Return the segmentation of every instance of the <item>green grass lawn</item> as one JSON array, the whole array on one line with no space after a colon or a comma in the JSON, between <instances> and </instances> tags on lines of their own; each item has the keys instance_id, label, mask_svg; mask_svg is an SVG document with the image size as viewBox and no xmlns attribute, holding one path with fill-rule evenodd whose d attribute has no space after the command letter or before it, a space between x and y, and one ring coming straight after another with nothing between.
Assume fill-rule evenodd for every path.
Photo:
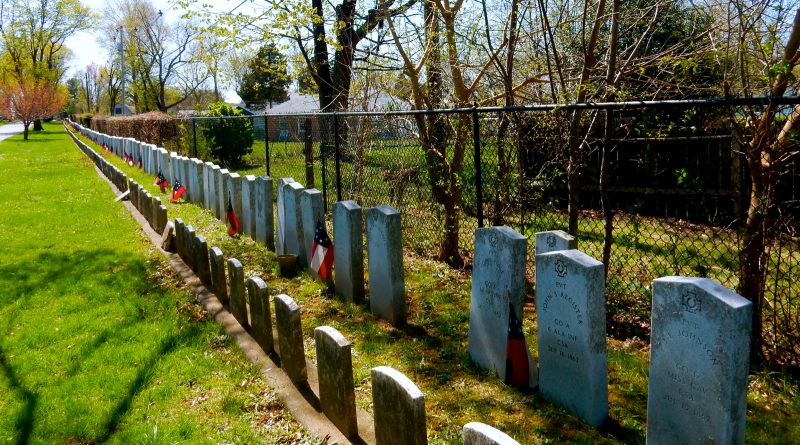
<instances>
[{"instance_id":1,"label":"green grass lawn","mask_svg":"<svg viewBox=\"0 0 800 445\"><path fill-rule=\"evenodd\" d=\"M166 258L153 248L127 210L119 203L114 203L111 188L96 174L93 164L78 150L58 123L46 123L44 132L33 132L26 143L19 135L0 143L0 274L0 412L0 443L18 444L175 443L286 443L290 440L310 440L237 347L216 322L210 320L166 262Z\"/></svg>"},{"instance_id":2,"label":"green grass lawn","mask_svg":"<svg viewBox=\"0 0 800 445\"><path fill-rule=\"evenodd\" d=\"M503 384L499 379L476 368L471 364L467 352L469 321L470 277L467 271L454 270L440 263L425 259L407 248L405 258L406 286L409 308L409 325L399 330L371 315L368 304L355 305L342 302L305 274L293 279L278 277L275 255L246 237L232 238L225 234L224 224L214 218L212 214L196 205L181 203L167 203L170 218L180 217L207 239L209 246L219 246L226 256L238 258L244 266L246 276L259 275L269 284L271 296L284 292L296 299L301 307L307 356L314 358L313 329L322 325L332 325L353 343L354 379L357 405L371 411L370 368L383 365L394 367L414 381L426 395L428 437L431 444L460 443L461 426L472 421L480 421L501 429L522 443L644 444L645 440L648 364L648 343L639 339L621 341L609 338L609 422L601 428L591 428L556 404L548 402L534 392L520 392ZM764 444L800 443L800 401L797 383L783 375L762 371L749 377L747 443ZM137 169L124 166L117 156L101 153L159 197L152 178ZM536 356L536 324L532 301L525 306L524 329L528 343Z\"/></svg>"}]
</instances>

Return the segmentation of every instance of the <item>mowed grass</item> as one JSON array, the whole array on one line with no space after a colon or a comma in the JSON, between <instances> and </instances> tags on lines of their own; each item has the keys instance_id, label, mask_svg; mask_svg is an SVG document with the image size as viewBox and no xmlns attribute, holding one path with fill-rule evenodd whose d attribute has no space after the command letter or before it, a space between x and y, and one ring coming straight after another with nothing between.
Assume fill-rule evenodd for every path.
<instances>
[{"instance_id":1,"label":"mowed grass","mask_svg":"<svg viewBox=\"0 0 800 445\"><path fill-rule=\"evenodd\" d=\"M58 123L50 123L43 132L33 132L26 143L20 135L0 143L0 361L0 444L186 443L307 443L312 442L222 328L205 314L160 253L153 248L127 210L119 203L114 203L112 190L95 172L94 165L81 153Z\"/></svg>"},{"instance_id":2,"label":"mowed grass","mask_svg":"<svg viewBox=\"0 0 800 445\"><path fill-rule=\"evenodd\" d=\"M436 444L460 443L461 426L472 421L481 421L503 430L521 443L562 444L566 443L645 444L648 371L648 343L636 338L624 341L609 338L609 421L599 429L590 427L555 403L545 400L537 392L524 392L505 386L500 379L473 366L467 353L471 280L468 271L453 270L441 263L424 259L409 250L405 250L404 265L409 318L407 326L398 329L371 315L368 303L352 304L343 302L305 273L291 280L278 276L275 254L246 237L232 238L226 235L224 224L200 206L182 202L167 203L170 218L180 217L208 240L209 246L218 246L228 258L235 257L244 264L246 276L260 276L268 283L270 295L285 293L297 300L301 308L306 355L314 359L313 329L323 325L333 326L352 342L356 401L361 408L371 412L370 368L384 365L394 367L414 381L425 394L429 443ZM747 443L764 444L800 443L800 401L797 382L781 374L759 371L749 377ZM126 167L118 157L104 153L105 157L161 198L151 177L134 168ZM533 302L529 300L525 307L523 327L529 345L536 357L536 326Z\"/></svg>"}]
</instances>

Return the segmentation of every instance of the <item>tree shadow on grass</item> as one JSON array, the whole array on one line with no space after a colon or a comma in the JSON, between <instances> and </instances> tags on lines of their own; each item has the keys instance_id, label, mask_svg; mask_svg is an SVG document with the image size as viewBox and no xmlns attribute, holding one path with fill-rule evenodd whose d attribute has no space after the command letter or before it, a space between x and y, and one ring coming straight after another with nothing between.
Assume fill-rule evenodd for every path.
<instances>
[{"instance_id":1,"label":"tree shadow on grass","mask_svg":"<svg viewBox=\"0 0 800 445\"><path fill-rule=\"evenodd\" d=\"M149 314L164 310L174 310L175 302L166 296L170 291L162 287L158 279L150 274L150 268L145 259L109 249L86 249L65 253L50 250L14 263L0 264L0 288L7 290L0 299L0 308L7 308L0 320L8 325L25 316L22 311L36 312L45 304L59 304L58 299L70 299L77 295L90 297L86 303L66 304L66 310L60 313L67 318L72 312L103 311L103 306L129 304L131 299L136 304L124 311L116 322L101 325L93 324L86 327L91 337L71 351L70 364L62 373L55 368L52 379L35 385L45 387L59 385L59 380L72 378L79 374L88 358L117 339L126 337L125 331L150 318ZM100 432L96 438L79 438L92 443L102 443L108 441L129 412L137 396L147 388L160 361L173 352L201 335L200 326L189 325L180 332L162 339L153 352L139 365L136 374L127 386L126 390L112 396L118 401L105 417L98 420L97 427ZM0 343L0 371L11 389L20 399L11 443L26 444L31 441L37 421L36 410L40 395L27 388L18 368L9 360L8 349ZM75 431L61 431L65 436L77 439ZM144 298L127 299L126 295L148 296ZM76 331L78 341L85 331ZM24 360L22 355L15 360Z\"/></svg>"},{"instance_id":2,"label":"tree shadow on grass","mask_svg":"<svg viewBox=\"0 0 800 445\"><path fill-rule=\"evenodd\" d=\"M19 412L15 425L17 432L15 444L20 445L29 443L34 423L34 413L38 400L38 394L35 393L24 387L18 378L15 369L8 363L5 352L0 346L0 367L11 388L22 400L23 407Z\"/></svg>"}]
</instances>

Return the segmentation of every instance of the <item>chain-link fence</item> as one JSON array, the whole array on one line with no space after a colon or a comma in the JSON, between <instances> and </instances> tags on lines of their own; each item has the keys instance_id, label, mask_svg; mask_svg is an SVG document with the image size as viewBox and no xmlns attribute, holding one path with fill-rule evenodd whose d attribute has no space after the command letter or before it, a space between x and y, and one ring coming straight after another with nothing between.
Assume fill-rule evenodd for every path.
<instances>
[{"instance_id":1,"label":"chain-link fence","mask_svg":"<svg viewBox=\"0 0 800 445\"><path fill-rule=\"evenodd\" d=\"M323 192L327 208L339 200L353 200L365 207L388 203L402 212L404 246L420 255L470 265L474 231L479 226L508 225L529 238L528 268L530 282L534 284L534 233L558 229L575 234L581 250L606 263L609 330L613 336L648 338L650 317L650 288L653 278L670 275L710 277L735 290L740 285L745 227L750 203L751 177L746 155L753 132L752 120L763 114L767 101L706 101L499 108L378 113L345 113L302 115L263 115L247 117L253 134L252 151L237 170L249 174L268 174L275 178L287 176ZM771 176L773 194L764 257L769 264L763 269L765 355L776 364L800 365L800 217L800 156L795 156ZM210 118L183 119L177 144L184 153L210 159L212 150L205 131ZM775 133L790 118L793 104L789 100L775 113ZM797 151L796 138L790 136L786 152Z\"/></svg>"}]
</instances>

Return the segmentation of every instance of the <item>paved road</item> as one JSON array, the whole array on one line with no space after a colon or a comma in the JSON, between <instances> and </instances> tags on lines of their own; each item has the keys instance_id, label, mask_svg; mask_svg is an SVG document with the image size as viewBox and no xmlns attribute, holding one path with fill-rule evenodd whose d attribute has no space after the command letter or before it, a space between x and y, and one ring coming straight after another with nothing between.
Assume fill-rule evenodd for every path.
<instances>
[{"instance_id":1,"label":"paved road","mask_svg":"<svg viewBox=\"0 0 800 445\"><path fill-rule=\"evenodd\" d=\"M11 123L0 126L0 141L12 136L23 132L23 125L20 123Z\"/></svg>"}]
</instances>

